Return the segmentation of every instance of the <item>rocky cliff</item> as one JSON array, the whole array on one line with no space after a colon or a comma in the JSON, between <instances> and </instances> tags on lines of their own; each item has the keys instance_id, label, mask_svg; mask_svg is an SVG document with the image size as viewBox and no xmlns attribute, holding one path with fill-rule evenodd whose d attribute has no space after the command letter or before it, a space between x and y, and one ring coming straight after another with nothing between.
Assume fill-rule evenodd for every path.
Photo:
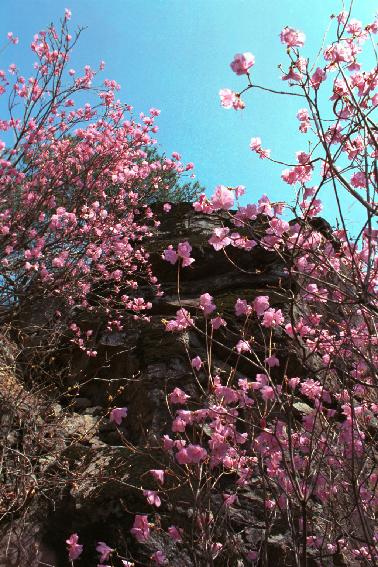
<instances>
[{"instance_id":1,"label":"rocky cliff","mask_svg":"<svg viewBox=\"0 0 378 567\"><path fill-rule=\"evenodd\" d=\"M14 336L3 340L1 382L1 434L5 449L3 458L11 463L14 471L22 469L22 478L3 476L1 567L35 567L39 565L68 566L65 539L73 532L79 533L84 552L78 563L83 567L96 565L95 541L105 541L125 556L129 554L141 565L148 565L152 550L164 547L171 567L206 566L206 562L185 545L177 545L161 530L145 545L138 545L129 533L135 513L151 513L139 488L155 488L146 471L165 467L165 457L161 449L161 437L170 431L172 419L167 402L167 394L178 386L197 400L202 384L195 381L190 362L192 355L205 356L206 346L203 332L191 330L176 334L165 332L163 320L170 319L181 306L195 314L200 294L210 292L232 332L234 321L234 303L239 296L251 300L257 295L269 295L273 306L285 307L287 294L293 287L278 256L256 247L250 252L234 249L227 255L215 252L207 242L214 228L228 223L224 216L194 214L190 205L180 204L174 206L169 214L161 216L161 223L148 246L154 271L162 285L164 295L152 299L151 322L129 318L123 332L108 332L100 321L96 327L97 358L90 358L74 348L64 349L51 358L49 369L45 364L46 380L41 376L37 387L24 378L22 364L24 355ZM248 564L241 553L233 555L233 548L254 547L261 537L264 525L263 497L259 492L249 488L240 490L238 499L221 525L219 536L229 538L221 542L229 549L227 562L215 559L214 565L242 566ZM172 478L167 485L172 497L169 502L163 501L159 514L164 528L170 525L189 526L194 509L186 486L177 486ZM278 521L270 530L268 550L270 566L294 566L294 560L286 544L287 527ZM177 267L161 260L162 249L188 239L193 247L194 265L182 271L178 296ZM223 372L234 363L227 348L228 337L219 329L214 336L213 366ZM118 427L108 419L108 407L128 407L128 416ZM298 362L282 336L278 356L294 369ZM210 505L214 513L221 506L221 495L214 494ZM234 479L225 477L220 488L224 492ZM240 363L238 372L249 372L249 367ZM15 492L19 495L15 506L11 503ZM205 372L200 378L204 385L207 379Z\"/></svg>"}]
</instances>

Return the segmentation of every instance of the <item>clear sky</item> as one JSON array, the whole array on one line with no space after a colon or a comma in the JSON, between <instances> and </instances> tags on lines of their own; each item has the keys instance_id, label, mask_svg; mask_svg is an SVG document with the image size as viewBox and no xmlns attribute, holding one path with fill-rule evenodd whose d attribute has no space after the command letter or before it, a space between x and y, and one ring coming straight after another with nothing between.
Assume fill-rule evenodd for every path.
<instances>
[{"instance_id":1,"label":"clear sky","mask_svg":"<svg viewBox=\"0 0 378 567\"><path fill-rule=\"evenodd\" d=\"M218 92L222 86L240 90L245 82L231 71L229 64L236 52L250 51L257 57L252 76L255 83L276 88L286 86L279 78L278 63L286 63L285 50L278 38L280 30L287 25L304 31L307 37L304 55L314 55L320 46L322 35L329 23L329 15L343 9L341 0L148 0L0 0L0 36L4 37L9 30L20 37L20 45L10 47L0 57L4 66L12 62L31 70L31 60L25 53L34 33L61 17L66 7L72 10L71 26L86 26L71 66L78 69L85 64L96 66L102 58L106 63L104 78L114 78L122 85L121 98L139 111L146 111L152 106L161 109L158 138L161 150L166 152L179 151L185 161L195 162L197 178L211 192L216 184L246 185L248 201L254 201L263 193L276 200L290 199L292 189L280 180L281 167L259 160L247 147L252 136L262 137L263 147L271 148L272 156L291 162L296 150L305 149L305 136L296 133L298 126L295 114L302 105L295 97L285 98L253 90L246 97L247 107L242 113L220 108ZM377 7L375 0L355 0L354 16L366 23L372 20Z\"/></svg>"}]
</instances>

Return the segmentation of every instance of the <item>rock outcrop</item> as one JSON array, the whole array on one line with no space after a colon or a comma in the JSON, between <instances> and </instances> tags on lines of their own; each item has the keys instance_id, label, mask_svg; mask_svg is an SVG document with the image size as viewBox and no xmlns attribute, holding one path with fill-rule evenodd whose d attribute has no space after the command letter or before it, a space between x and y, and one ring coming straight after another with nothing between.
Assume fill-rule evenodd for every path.
<instances>
[{"instance_id":1,"label":"rock outcrop","mask_svg":"<svg viewBox=\"0 0 378 567\"><path fill-rule=\"evenodd\" d=\"M34 567L47 564L62 567L68 566L65 539L73 532L79 533L84 552L79 564L83 567L96 565L95 541L105 541L125 555L135 557L139 565L149 565L149 557L155 548L164 548L171 567L206 566L184 545L177 547L161 530L145 545L138 545L130 535L134 514L149 512L140 488L155 488L145 471L165 467L164 456L160 448L162 435L170 432L172 419L167 402L167 394L178 385L196 401L201 385L194 380L189 358L196 355L205 357L206 347L203 334L190 329L178 334L166 332L162 320L171 318L181 306L196 313L200 294L207 292L212 294L218 309L227 320L229 329L233 328L235 300L239 297L251 300L257 295L270 295L271 305L285 309L288 292L293 286L278 255L256 247L249 253L235 248L225 254L215 252L208 242L213 229L228 222L226 216L194 214L191 205L178 204L166 215L160 215L161 223L148 247L154 271L162 285L163 296L153 299L150 322L129 318L123 332L108 332L100 322L97 327L96 346L97 358L89 358L81 351L70 349L56 356L51 368L59 368L59 380L43 388L22 384L22 372L17 369L17 353L13 355L13 366L7 375L0 374L2 414L2 427L8 426L7 433L1 433L11 451L35 451L30 470L25 464L25 499L20 498L17 508L8 512L5 500L2 506L4 511L0 567ZM230 566L248 565L241 558L233 559L232 547L257 544L264 526L263 497L251 488L241 491L222 528L230 540L221 542L229 548ZM194 512L185 488L167 484L173 495L170 503L163 503L159 511L165 529L172 524L186 527ZM286 542L287 526L277 523L269 535L269 566L289 566L295 564ZM194 264L181 272L178 297L177 267L161 260L161 253L168 244L177 244L188 239L193 247ZM227 348L227 337L221 329L214 334L213 366L223 371L233 363ZM127 417L118 428L107 417L108 407L128 407ZM294 368L298 361L282 338L278 355ZM26 393L22 405L6 399L11 390L7 383L14 378L14 397L21 399L21 390ZM40 433L31 435L31 424L38 407ZM210 503L215 511L220 504L220 493ZM12 429L20 438L8 439ZM239 372L249 370L240 363ZM221 488L227 492L227 478ZM213 565L225 565L222 559ZM9 419L15 420L9 429ZM24 446L29 438L29 449Z\"/></svg>"}]
</instances>

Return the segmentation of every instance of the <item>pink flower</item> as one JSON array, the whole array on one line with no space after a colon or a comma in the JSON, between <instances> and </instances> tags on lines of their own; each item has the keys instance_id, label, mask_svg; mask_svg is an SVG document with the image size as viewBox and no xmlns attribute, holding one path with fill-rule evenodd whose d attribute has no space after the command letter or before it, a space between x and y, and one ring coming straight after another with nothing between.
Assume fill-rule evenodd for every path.
<instances>
[{"instance_id":1,"label":"pink flower","mask_svg":"<svg viewBox=\"0 0 378 567\"><path fill-rule=\"evenodd\" d=\"M221 105L225 108L229 109L232 108L236 110L244 109L245 104L235 92L228 89L220 89L219 93L221 101Z\"/></svg>"},{"instance_id":2,"label":"pink flower","mask_svg":"<svg viewBox=\"0 0 378 567\"><path fill-rule=\"evenodd\" d=\"M221 100L221 105L225 108L229 109L233 107L236 96L236 93L229 89L224 88L226 89L222 89L219 91L219 95Z\"/></svg>"},{"instance_id":3,"label":"pink flower","mask_svg":"<svg viewBox=\"0 0 378 567\"><path fill-rule=\"evenodd\" d=\"M178 258L178 255L176 251L174 250L172 245L169 245L168 248L163 251L163 259L169 262L173 265L177 262Z\"/></svg>"},{"instance_id":4,"label":"pink flower","mask_svg":"<svg viewBox=\"0 0 378 567\"><path fill-rule=\"evenodd\" d=\"M188 265L192 264L195 260L189 256L192 250L190 243L186 241L178 244L177 252L179 257L182 258L182 263L183 267L190 266Z\"/></svg>"},{"instance_id":5,"label":"pink flower","mask_svg":"<svg viewBox=\"0 0 378 567\"><path fill-rule=\"evenodd\" d=\"M293 377L288 380L289 386L293 391L300 382L300 378L298 377Z\"/></svg>"},{"instance_id":6,"label":"pink flower","mask_svg":"<svg viewBox=\"0 0 378 567\"><path fill-rule=\"evenodd\" d=\"M164 484L164 477L165 473L164 470L158 469L152 469L149 471L155 480L161 484Z\"/></svg>"},{"instance_id":7,"label":"pink flower","mask_svg":"<svg viewBox=\"0 0 378 567\"><path fill-rule=\"evenodd\" d=\"M108 560L110 555L114 550L108 546L107 545L106 543L102 542L98 542L96 549L96 550L100 555L100 561L101 563Z\"/></svg>"},{"instance_id":8,"label":"pink flower","mask_svg":"<svg viewBox=\"0 0 378 567\"><path fill-rule=\"evenodd\" d=\"M303 46L305 41L305 37L304 33L296 30L287 26L281 31L280 36L281 42L287 45L287 47L299 47Z\"/></svg>"},{"instance_id":9,"label":"pink flower","mask_svg":"<svg viewBox=\"0 0 378 567\"><path fill-rule=\"evenodd\" d=\"M245 108L245 104L242 100L239 95L236 95L235 98L233 105L234 110L241 110Z\"/></svg>"},{"instance_id":10,"label":"pink flower","mask_svg":"<svg viewBox=\"0 0 378 567\"><path fill-rule=\"evenodd\" d=\"M163 208L164 212L169 212L171 210L172 206L168 203L164 203Z\"/></svg>"},{"instance_id":11,"label":"pink flower","mask_svg":"<svg viewBox=\"0 0 378 567\"><path fill-rule=\"evenodd\" d=\"M84 546L78 543L79 538L77 534L73 533L66 541L69 559L71 561L73 561L77 559L81 554Z\"/></svg>"},{"instance_id":12,"label":"pink flower","mask_svg":"<svg viewBox=\"0 0 378 567\"><path fill-rule=\"evenodd\" d=\"M198 371L199 371L203 364L201 358L198 356L197 356L191 360L191 364L194 369Z\"/></svg>"},{"instance_id":13,"label":"pink flower","mask_svg":"<svg viewBox=\"0 0 378 567\"><path fill-rule=\"evenodd\" d=\"M127 408L125 407L121 407L123 408L114 408L110 413L110 418L109 416L110 421L116 423L117 425L121 425L122 421L122 419L126 417L128 412Z\"/></svg>"},{"instance_id":14,"label":"pink flower","mask_svg":"<svg viewBox=\"0 0 378 567\"><path fill-rule=\"evenodd\" d=\"M255 138L251 138L249 146L251 150L257 153L261 159L269 158L270 156L270 150L268 149L262 149L261 144L261 139L258 137L253 137Z\"/></svg>"},{"instance_id":15,"label":"pink flower","mask_svg":"<svg viewBox=\"0 0 378 567\"><path fill-rule=\"evenodd\" d=\"M216 251L218 251L229 245L231 243L231 239L228 236L230 229L226 227L224 228L215 228L211 237L208 242L213 246Z\"/></svg>"},{"instance_id":16,"label":"pink flower","mask_svg":"<svg viewBox=\"0 0 378 567\"><path fill-rule=\"evenodd\" d=\"M173 449L174 445L175 442L167 435L164 435L163 438L163 447L165 451L169 451Z\"/></svg>"},{"instance_id":17,"label":"pink flower","mask_svg":"<svg viewBox=\"0 0 378 567\"><path fill-rule=\"evenodd\" d=\"M72 14L72 13L69 9L65 9L65 19L68 20L71 18Z\"/></svg>"},{"instance_id":18,"label":"pink flower","mask_svg":"<svg viewBox=\"0 0 378 567\"><path fill-rule=\"evenodd\" d=\"M367 181L366 176L364 172L356 172L351 178L351 183L353 187L358 188L365 188L367 185Z\"/></svg>"},{"instance_id":19,"label":"pink flower","mask_svg":"<svg viewBox=\"0 0 378 567\"><path fill-rule=\"evenodd\" d=\"M161 505L161 500L156 491L148 490L144 490L142 495L146 496L146 499L149 504L153 506L160 507Z\"/></svg>"},{"instance_id":20,"label":"pink flower","mask_svg":"<svg viewBox=\"0 0 378 567\"><path fill-rule=\"evenodd\" d=\"M266 401L269 400L274 400L275 396L275 393L272 387L270 386L263 386L260 391L263 399Z\"/></svg>"},{"instance_id":21,"label":"pink flower","mask_svg":"<svg viewBox=\"0 0 378 567\"><path fill-rule=\"evenodd\" d=\"M194 326L194 322L190 316L189 312L183 308L176 312L176 319L165 322L166 327L166 331L179 332L185 329L190 326Z\"/></svg>"},{"instance_id":22,"label":"pink flower","mask_svg":"<svg viewBox=\"0 0 378 567\"><path fill-rule=\"evenodd\" d=\"M310 124L309 113L307 109L300 109L297 114L297 117L300 122L300 126L299 129L302 133L306 133L310 127Z\"/></svg>"},{"instance_id":23,"label":"pink flower","mask_svg":"<svg viewBox=\"0 0 378 567\"><path fill-rule=\"evenodd\" d=\"M248 342L244 340L239 340L236 346L236 350L239 354L243 352L251 352L251 348Z\"/></svg>"},{"instance_id":24,"label":"pink flower","mask_svg":"<svg viewBox=\"0 0 378 567\"><path fill-rule=\"evenodd\" d=\"M249 148L250 146L251 151L255 151L256 152L260 150L261 148L261 139L258 137L253 137L255 138L251 138Z\"/></svg>"},{"instance_id":25,"label":"pink flower","mask_svg":"<svg viewBox=\"0 0 378 567\"><path fill-rule=\"evenodd\" d=\"M183 391L179 388L177 386L169 396L169 399L170 403L175 404L185 404L187 399L189 399L190 396L189 396Z\"/></svg>"},{"instance_id":26,"label":"pink flower","mask_svg":"<svg viewBox=\"0 0 378 567\"><path fill-rule=\"evenodd\" d=\"M269 384L269 380L267 375L265 374L257 374L256 377L256 382L252 382L252 389L255 390L259 390L263 387L268 385Z\"/></svg>"},{"instance_id":27,"label":"pink flower","mask_svg":"<svg viewBox=\"0 0 378 567\"><path fill-rule=\"evenodd\" d=\"M298 120L303 121L308 121L309 119L309 113L308 109L303 108L298 110L297 115Z\"/></svg>"},{"instance_id":28,"label":"pink flower","mask_svg":"<svg viewBox=\"0 0 378 567\"><path fill-rule=\"evenodd\" d=\"M223 547L223 544L219 542L216 542L211 545L211 549L212 555L214 559L218 556Z\"/></svg>"},{"instance_id":29,"label":"pink flower","mask_svg":"<svg viewBox=\"0 0 378 567\"><path fill-rule=\"evenodd\" d=\"M194 208L196 212L201 212L205 214L209 214L213 212L213 207L211 203L207 198L205 194L201 194L198 201L197 201L193 203L193 208Z\"/></svg>"},{"instance_id":30,"label":"pink flower","mask_svg":"<svg viewBox=\"0 0 378 567\"><path fill-rule=\"evenodd\" d=\"M235 503L235 502L237 499L237 494L228 494L224 493L223 495L224 505L228 507Z\"/></svg>"},{"instance_id":31,"label":"pink flower","mask_svg":"<svg viewBox=\"0 0 378 567\"><path fill-rule=\"evenodd\" d=\"M202 310L205 316L206 316L213 312L216 308L216 306L212 303L213 297L208 293L206 293L201 295L199 301L201 310Z\"/></svg>"},{"instance_id":32,"label":"pink flower","mask_svg":"<svg viewBox=\"0 0 378 567\"><path fill-rule=\"evenodd\" d=\"M255 58L252 53L248 52L243 53L239 53L235 55L233 60L230 65L231 69L238 75L247 74L249 69L253 66L255 62Z\"/></svg>"},{"instance_id":33,"label":"pink flower","mask_svg":"<svg viewBox=\"0 0 378 567\"><path fill-rule=\"evenodd\" d=\"M220 209L227 210L231 208L234 204L234 197L232 192L223 185L217 186L214 194L211 198L211 200L214 210L218 210Z\"/></svg>"},{"instance_id":34,"label":"pink flower","mask_svg":"<svg viewBox=\"0 0 378 567\"><path fill-rule=\"evenodd\" d=\"M162 258L167 261L174 265L180 257L182 260L182 266L186 267L190 265L195 261L190 255L192 248L189 243L190 242L184 241L186 242L179 243L177 248L177 252L174 250L172 245L169 245L167 249L165 249L163 253Z\"/></svg>"},{"instance_id":35,"label":"pink flower","mask_svg":"<svg viewBox=\"0 0 378 567\"><path fill-rule=\"evenodd\" d=\"M157 551L151 556L151 560L157 564L158 565L165 565L167 560L166 556L165 555L161 550Z\"/></svg>"},{"instance_id":36,"label":"pink flower","mask_svg":"<svg viewBox=\"0 0 378 567\"><path fill-rule=\"evenodd\" d=\"M273 355L265 359L265 363L270 367L279 367L280 365L279 359L275 356Z\"/></svg>"},{"instance_id":37,"label":"pink flower","mask_svg":"<svg viewBox=\"0 0 378 567\"><path fill-rule=\"evenodd\" d=\"M318 67L313 74L311 78L311 84L312 86L315 90L319 88L320 84L326 79L326 71Z\"/></svg>"},{"instance_id":38,"label":"pink flower","mask_svg":"<svg viewBox=\"0 0 378 567\"><path fill-rule=\"evenodd\" d=\"M353 57L352 50L349 44L345 43L338 43L328 46L324 51L324 59L331 62L332 65L339 63L346 62L350 63L353 62Z\"/></svg>"},{"instance_id":39,"label":"pink flower","mask_svg":"<svg viewBox=\"0 0 378 567\"><path fill-rule=\"evenodd\" d=\"M302 76L302 74L297 72L295 66L293 65L291 65L289 69L289 71L285 76L285 74L280 78L285 81L292 81L296 82L301 80Z\"/></svg>"},{"instance_id":40,"label":"pink flower","mask_svg":"<svg viewBox=\"0 0 378 567\"><path fill-rule=\"evenodd\" d=\"M201 461L205 459L207 455L207 451L203 448L197 445L191 445L190 445L179 450L176 455L176 458L179 464L197 464Z\"/></svg>"},{"instance_id":41,"label":"pink flower","mask_svg":"<svg viewBox=\"0 0 378 567\"><path fill-rule=\"evenodd\" d=\"M170 526L168 529L168 533L173 540L173 541L178 542L182 542L182 538L183 530L182 528L178 528L175 526Z\"/></svg>"},{"instance_id":42,"label":"pink flower","mask_svg":"<svg viewBox=\"0 0 378 567\"><path fill-rule=\"evenodd\" d=\"M245 194L245 190L246 190L245 186L239 185L234 188L235 197L238 198L243 195Z\"/></svg>"},{"instance_id":43,"label":"pink flower","mask_svg":"<svg viewBox=\"0 0 378 567\"><path fill-rule=\"evenodd\" d=\"M244 315L247 316L251 314L252 312L252 307L248 304L246 300L242 300L238 298L235 304L235 312L236 316L240 316Z\"/></svg>"},{"instance_id":44,"label":"pink flower","mask_svg":"<svg viewBox=\"0 0 378 567\"><path fill-rule=\"evenodd\" d=\"M297 172L295 168L291 169L287 169L283 170L281 174L281 178L287 183L291 185L295 184L298 180L298 176Z\"/></svg>"},{"instance_id":45,"label":"pink flower","mask_svg":"<svg viewBox=\"0 0 378 567\"><path fill-rule=\"evenodd\" d=\"M270 308L264 313L263 318L262 325L269 328L275 327L283 323L284 319L281 309L277 310Z\"/></svg>"},{"instance_id":46,"label":"pink flower","mask_svg":"<svg viewBox=\"0 0 378 567\"><path fill-rule=\"evenodd\" d=\"M269 297L267 296L258 296L254 299L253 303L253 307L257 315L258 316L259 316L263 315L265 311L269 308Z\"/></svg>"},{"instance_id":47,"label":"pink flower","mask_svg":"<svg viewBox=\"0 0 378 567\"><path fill-rule=\"evenodd\" d=\"M352 35L358 36L362 34L362 24L360 21L355 19L351 19L348 23L346 27L346 31Z\"/></svg>"},{"instance_id":48,"label":"pink flower","mask_svg":"<svg viewBox=\"0 0 378 567\"><path fill-rule=\"evenodd\" d=\"M320 382L312 379L307 379L301 384L300 389L302 394L313 400L320 397L320 396L322 392L323 388Z\"/></svg>"},{"instance_id":49,"label":"pink flower","mask_svg":"<svg viewBox=\"0 0 378 567\"><path fill-rule=\"evenodd\" d=\"M17 45L19 41L19 38L13 35L13 32L8 32L7 35L9 41L15 45Z\"/></svg>"},{"instance_id":50,"label":"pink flower","mask_svg":"<svg viewBox=\"0 0 378 567\"><path fill-rule=\"evenodd\" d=\"M225 326L227 325L226 321L219 316L218 316L215 318L211 319L211 324L214 330L216 330L220 328L221 326Z\"/></svg>"},{"instance_id":51,"label":"pink flower","mask_svg":"<svg viewBox=\"0 0 378 567\"><path fill-rule=\"evenodd\" d=\"M148 522L148 515L136 515L134 521L133 527L130 531L132 535L136 538L138 542L142 543L147 541L149 537L150 533Z\"/></svg>"}]
</instances>

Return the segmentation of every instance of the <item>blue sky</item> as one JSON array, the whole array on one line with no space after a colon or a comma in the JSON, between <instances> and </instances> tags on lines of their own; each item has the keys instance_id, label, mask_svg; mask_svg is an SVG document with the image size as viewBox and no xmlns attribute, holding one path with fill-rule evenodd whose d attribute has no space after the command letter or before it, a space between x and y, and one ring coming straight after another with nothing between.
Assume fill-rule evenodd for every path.
<instances>
[{"instance_id":1,"label":"blue sky","mask_svg":"<svg viewBox=\"0 0 378 567\"><path fill-rule=\"evenodd\" d=\"M236 185L241 183L247 187L247 201L255 201L263 192L276 200L290 199L291 189L280 180L281 167L259 160L247 147L252 136L261 136L264 147L271 148L273 157L292 162L296 150L306 149L306 138L297 133L296 111L303 105L294 97L285 97L254 91L246 96L247 107L242 113L220 108L218 93L220 88L227 87L238 90L244 86L244 80L231 71L229 64L236 52L250 51L255 55L256 63L253 69L254 83L282 89L285 84L280 80L277 65L286 62L285 50L277 37L285 24L301 30L307 35L304 55L314 55L319 48L323 32L329 23L329 15L340 11L343 5L337 0L272 0L266 3L259 0L111 0L0 0L0 37L11 31L20 37L20 44L6 50L1 56L2 67L16 61L26 74L32 71L30 57L25 54L34 33L53 21L58 21L67 6L72 10L71 26L85 26L84 31L71 65L77 69L87 63L96 66L102 58L106 63L104 78L114 78L122 85L121 98L139 111L146 111L152 106L161 109L158 138L161 150L166 152L179 151L185 161L194 161L198 179L211 192L216 184ZM355 0L354 15L366 23L373 19L376 6L373 0Z\"/></svg>"}]
</instances>

